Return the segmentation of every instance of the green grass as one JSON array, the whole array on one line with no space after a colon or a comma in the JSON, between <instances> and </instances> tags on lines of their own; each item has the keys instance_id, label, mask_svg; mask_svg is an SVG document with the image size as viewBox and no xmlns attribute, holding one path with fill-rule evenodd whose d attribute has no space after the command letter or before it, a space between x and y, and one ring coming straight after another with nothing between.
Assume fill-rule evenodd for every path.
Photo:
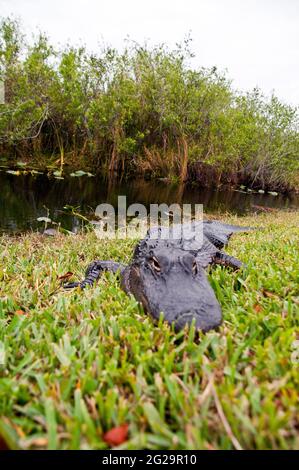
<instances>
[{"instance_id":1,"label":"green grass","mask_svg":"<svg viewBox=\"0 0 299 470\"><path fill-rule=\"evenodd\" d=\"M263 227L263 230L234 236L227 251L247 263L249 267L239 272L232 272L219 266L210 273L210 280L223 309L224 322L219 331L201 335L196 340L193 329L176 334L165 323L155 324L143 312L134 299L123 293L114 275L105 275L95 288L69 292L60 290L53 294L59 284L57 277L69 271L74 272L74 278L81 278L87 263L96 258L129 261L134 245L133 241L99 241L92 233L75 237L61 236L53 239L31 234L16 238L4 236L0 239L0 336L7 360L0 368L0 434L10 448L37 448L106 449L102 434L116 426L129 423L129 436L121 448L184 449L230 449L235 447L266 449L299 449L298 425L299 349L293 341L298 340L299 308L299 212L276 213L244 218L226 217L227 221Z\"/></svg>"}]
</instances>

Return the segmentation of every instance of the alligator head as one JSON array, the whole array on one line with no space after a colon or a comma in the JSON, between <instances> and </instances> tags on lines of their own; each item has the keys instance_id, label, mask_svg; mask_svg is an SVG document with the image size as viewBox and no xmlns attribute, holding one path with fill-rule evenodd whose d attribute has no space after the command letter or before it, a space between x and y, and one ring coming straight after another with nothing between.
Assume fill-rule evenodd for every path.
<instances>
[{"instance_id":1,"label":"alligator head","mask_svg":"<svg viewBox=\"0 0 299 470\"><path fill-rule=\"evenodd\" d=\"M192 252L181 249L165 240L151 240L147 238L137 245L132 262L129 268L128 279L128 286L124 288L134 295L142 304L146 312L158 320L162 312L164 319L171 324L173 323L176 331L180 330L194 321L196 329L207 331L220 325L222 321L221 309L214 292L208 281L204 268L204 264Z\"/></svg>"}]
</instances>

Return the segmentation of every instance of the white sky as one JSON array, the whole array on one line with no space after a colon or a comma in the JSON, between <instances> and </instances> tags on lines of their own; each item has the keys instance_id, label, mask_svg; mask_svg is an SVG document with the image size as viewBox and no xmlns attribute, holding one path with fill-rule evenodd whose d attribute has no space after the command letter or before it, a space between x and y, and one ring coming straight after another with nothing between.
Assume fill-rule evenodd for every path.
<instances>
[{"instance_id":1,"label":"white sky","mask_svg":"<svg viewBox=\"0 0 299 470\"><path fill-rule=\"evenodd\" d=\"M268 95L273 89L279 97L290 104L299 105L299 0L64 0L0 0L0 16L14 15L21 19L26 32L30 36L39 29L47 33L54 44L68 42L72 44L85 43L91 50L96 50L98 45L102 41L119 49L123 47L125 38L129 37L139 42L146 40L152 44L164 42L171 47L182 40L190 33L193 40L192 48L197 57L192 61L193 66L216 66L222 70L226 69L236 88L243 89L251 89L257 85Z\"/></svg>"}]
</instances>

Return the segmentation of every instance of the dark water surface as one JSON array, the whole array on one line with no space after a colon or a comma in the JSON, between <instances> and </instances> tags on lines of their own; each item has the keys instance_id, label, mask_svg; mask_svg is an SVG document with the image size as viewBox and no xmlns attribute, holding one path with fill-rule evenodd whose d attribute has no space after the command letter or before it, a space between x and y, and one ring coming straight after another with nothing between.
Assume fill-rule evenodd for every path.
<instances>
[{"instance_id":1,"label":"dark water surface","mask_svg":"<svg viewBox=\"0 0 299 470\"><path fill-rule=\"evenodd\" d=\"M156 182L139 179L127 180L105 179L101 177L66 177L62 180L49 177L45 174L32 175L30 174L15 176L3 170L0 174L0 232L20 232L30 230L42 229L43 224L37 221L38 217L47 216L47 208L49 212L49 217L53 220L61 223L62 227L75 231L81 224L80 220L64 211L64 205L77 206L82 214L87 214L91 218L97 205L107 201L116 207L118 195L127 195L127 206L133 203L142 203L148 208L151 203L180 203L203 204L205 212L229 212L241 215L256 211L255 205L273 208L299 208L299 195L290 196L240 192L232 190L223 190L203 189L196 187L173 185L160 181Z\"/></svg>"}]
</instances>

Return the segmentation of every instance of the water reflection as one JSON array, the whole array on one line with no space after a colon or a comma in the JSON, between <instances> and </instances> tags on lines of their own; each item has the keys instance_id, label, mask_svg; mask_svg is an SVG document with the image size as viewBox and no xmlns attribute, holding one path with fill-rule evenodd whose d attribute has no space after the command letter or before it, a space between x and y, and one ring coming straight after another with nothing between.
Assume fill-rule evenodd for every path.
<instances>
[{"instance_id":1,"label":"water reflection","mask_svg":"<svg viewBox=\"0 0 299 470\"><path fill-rule=\"evenodd\" d=\"M77 178L67 177L63 180L59 180L42 175L24 175L16 176L0 171L0 231L13 232L28 230L36 230L40 225L36 219L47 214L47 208L50 212L50 217L57 222L61 222L62 226L73 231L81 222L74 217L63 212L63 206L68 205L79 207L83 213L93 214L97 205L103 202L108 202L116 207L118 195L127 195L127 205L138 202L143 204L148 208L151 203L180 203L203 204L205 212L223 212L227 211L241 215L253 210L252 205L259 205L274 208L299 208L299 196L288 197L281 195L275 197L268 194L245 193L229 190L199 189L201 188L179 185L170 185L162 181L154 182L141 179L120 180L114 177L107 178L99 177L90 178L86 177Z\"/></svg>"}]
</instances>

